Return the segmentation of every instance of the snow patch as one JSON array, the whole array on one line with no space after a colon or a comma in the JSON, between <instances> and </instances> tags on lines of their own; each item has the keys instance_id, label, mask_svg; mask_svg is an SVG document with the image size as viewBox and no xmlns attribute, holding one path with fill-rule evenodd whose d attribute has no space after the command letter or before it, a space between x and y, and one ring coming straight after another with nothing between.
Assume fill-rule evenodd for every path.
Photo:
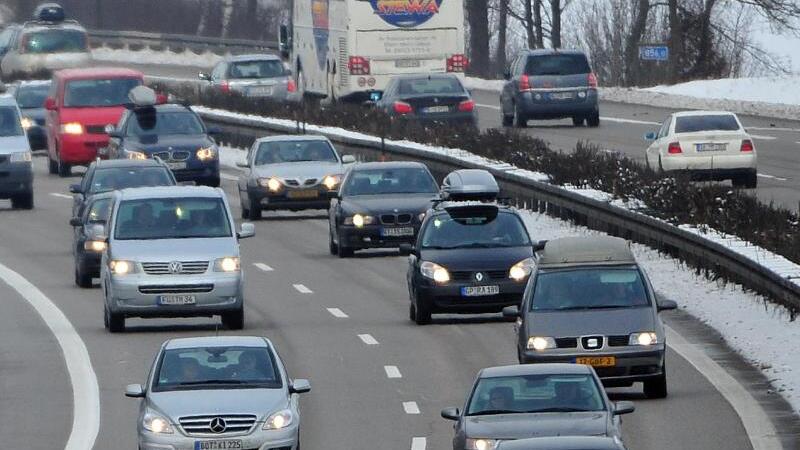
<instances>
[{"instance_id":1,"label":"snow patch","mask_svg":"<svg viewBox=\"0 0 800 450\"><path fill-rule=\"evenodd\" d=\"M148 49L137 50L117 49L112 49L105 47L92 49L92 58L97 61L103 61L123 63L137 62L158 65L187 66L205 68L213 66L226 57L209 52L198 54L185 49L183 52L163 51L156 51Z\"/></svg>"}]
</instances>

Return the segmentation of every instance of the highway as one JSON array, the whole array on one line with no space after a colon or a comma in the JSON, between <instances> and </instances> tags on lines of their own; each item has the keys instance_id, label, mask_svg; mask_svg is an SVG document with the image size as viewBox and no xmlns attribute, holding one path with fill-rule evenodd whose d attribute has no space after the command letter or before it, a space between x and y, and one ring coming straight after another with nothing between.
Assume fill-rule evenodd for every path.
<instances>
[{"instance_id":1,"label":"highway","mask_svg":"<svg viewBox=\"0 0 800 450\"><path fill-rule=\"evenodd\" d=\"M301 399L303 449L401 450L406 449L449 449L453 426L439 417L439 411L445 406L460 406L477 370L486 366L516 363L512 324L495 317L441 317L430 326L418 327L409 321L405 275L406 261L394 252L374 252L341 261L327 252L327 223L323 212L305 214L269 213L257 225L257 236L242 243L246 288L246 327L240 334L264 335L274 340L293 377L311 379L312 392ZM125 384L143 382L158 346L167 338L232 332L217 329L218 321L207 319L147 320L129 319L127 332L111 335L103 329L100 288L80 289L73 284L72 270L69 184L78 181L47 175L44 157L34 158L36 207L33 211L11 211L7 201L0 202L2 237L0 263L13 268L44 293L65 314L87 346L100 387L100 431L94 449L135 449L137 402L122 396ZM62 448L70 431L72 398L64 360L54 338L25 300L8 285L0 282L0 295L6 302L0 321L0 338L15 345L4 345L0 353L0 434L6 447L48 450ZM727 401L694 366L672 351L668 353L670 396L664 400L645 400L638 389L612 389L612 399L636 400L637 411L623 420L624 437L630 449L674 449L733 450L752 448L739 418ZM692 334L693 321L678 313L665 315L665 322L686 337ZM239 216L237 196L230 172L225 175L224 187Z\"/></svg>"}]
</instances>

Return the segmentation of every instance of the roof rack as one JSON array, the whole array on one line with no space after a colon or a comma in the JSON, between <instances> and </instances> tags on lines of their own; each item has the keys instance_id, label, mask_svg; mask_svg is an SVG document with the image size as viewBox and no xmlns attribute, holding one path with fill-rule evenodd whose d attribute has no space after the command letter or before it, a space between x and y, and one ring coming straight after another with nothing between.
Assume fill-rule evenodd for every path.
<instances>
[{"instance_id":1,"label":"roof rack","mask_svg":"<svg viewBox=\"0 0 800 450\"><path fill-rule=\"evenodd\" d=\"M493 175L488 171L481 169L460 169L452 172L446 176L441 187L441 198L453 201L492 201L497 200L500 190L499 186Z\"/></svg>"}]
</instances>

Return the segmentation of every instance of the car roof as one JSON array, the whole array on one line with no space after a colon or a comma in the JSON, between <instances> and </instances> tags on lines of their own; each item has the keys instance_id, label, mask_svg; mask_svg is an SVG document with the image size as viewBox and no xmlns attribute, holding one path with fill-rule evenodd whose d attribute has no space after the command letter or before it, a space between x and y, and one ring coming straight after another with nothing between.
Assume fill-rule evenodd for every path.
<instances>
[{"instance_id":1,"label":"car roof","mask_svg":"<svg viewBox=\"0 0 800 450\"><path fill-rule=\"evenodd\" d=\"M407 80L430 79L457 79L460 83L460 79L454 74L448 73L433 73L429 74L414 74L398 75L391 78L398 80Z\"/></svg>"},{"instance_id":2,"label":"car roof","mask_svg":"<svg viewBox=\"0 0 800 450\"><path fill-rule=\"evenodd\" d=\"M542 363L540 364L518 364L512 365L491 367L482 369L479 373L478 378L487 378L517 376L530 375L548 375L571 374L590 374L591 370L589 366L580 364L562 363Z\"/></svg>"},{"instance_id":3,"label":"car roof","mask_svg":"<svg viewBox=\"0 0 800 450\"><path fill-rule=\"evenodd\" d=\"M580 50L570 49L529 49L524 52L530 56L535 56L556 55L560 54L573 55L581 55L586 56L585 52Z\"/></svg>"},{"instance_id":4,"label":"car roof","mask_svg":"<svg viewBox=\"0 0 800 450\"><path fill-rule=\"evenodd\" d=\"M270 142L278 142L301 141L319 141L330 142L328 138L324 136L320 135L275 135L273 136L268 136L262 137L256 140L255 143Z\"/></svg>"},{"instance_id":5,"label":"car roof","mask_svg":"<svg viewBox=\"0 0 800 450\"><path fill-rule=\"evenodd\" d=\"M86 33L86 29L78 23L73 21L54 22L34 21L25 22L22 26L23 33L27 33L45 30L60 29L81 31Z\"/></svg>"},{"instance_id":6,"label":"car roof","mask_svg":"<svg viewBox=\"0 0 800 450\"><path fill-rule=\"evenodd\" d=\"M537 266L542 267L552 266L559 267L581 265L636 264L635 258L630 248L628 241L620 238L608 236L593 236L589 237L568 237L547 241L543 250L539 252L539 257L537 261Z\"/></svg>"},{"instance_id":7,"label":"car roof","mask_svg":"<svg viewBox=\"0 0 800 450\"><path fill-rule=\"evenodd\" d=\"M238 62L242 61L265 60L272 60L281 61L281 59L278 55L272 54L263 53L261 54L244 54L240 55L230 56L225 59L226 62Z\"/></svg>"},{"instance_id":8,"label":"car roof","mask_svg":"<svg viewBox=\"0 0 800 450\"><path fill-rule=\"evenodd\" d=\"M696 110L694 111L680 111L673 114L676 117L689 117L696 116L719 115L731 115L736 116L736 114L732 112L726 111L701 110Z\"/></svg>"},{"instance_id":9,"label":"car roof","mask_svg":"<svg viewBox=\"0 0 800 450\"><path fill-rule=\"evenodd\" d=\"M506 441L502 442L499 448L505 450L585 450L589 449L594 450L617 450L623 448L618 440L614 438L601 436L548 436Z\"/></svg>"},{"instance_id":10,"label":"car roof","mask_svg":"<svg viewBox=\"0 0 800 450\"><path fill-rule=\"evenodd\" d=\"M470 200L465 201L444 201L436 203L432 209L435 211L431 215L449 214L449 211L465 210L478 208L496 208L499 213L509 213L518 215L517 209L512 206L495 202L486 202Z\"/></svg>"},{"instance_id":11,"label":"car roof","mask_svg":"<svg viewBox=\"0 0 800 450\"><path fill-rule=\"evenodd\" d=\"M83 68L63 69L55 72L54 76L64 79L78 79L109 78L143 78L143 73L133 69L113 67L98 67L94 68Z\"/></svg>"},{"instance_id":12,"label":"car roof","mask_svg":"<svg viewBox=\"0 0 800 450\"><path fill-rule=\"evenodd\" d=\"M426 165L422 163L413 161L392 161L388 162L374 162L358 163L353 166L352 171L363 170L372 170L377 169L381 170L386 169L415 168L420 168L427 169Z\"/></svg>"},{"instance_id":13,"label":"car roof","mask_svg":"<svg viewBox=\"0 0 800 450\"><path fill-rule=\"evenodd\" d=\"M131 200L155 198L186 198L184 197L220 198L224 197L224 193L220 189L204 186L179 186L138 187L136 188L128 188L117 191L121 200Z\"/></svg>"},{"instance_id":14,"label":"car roof","mask_svg":"<svg viewBox=\"0 0 800 450\"><path fill-rule=\"evenodd\" d=\"M23 80L19 82L19 88L28 87L46 87L52 85L52 80Z\"/></svg>"},{"instance_id":15,"label":"car roof","mask_svg":"<svg viewBox=\"0 0 800 450\"><path fill-rule=\"evenodd\" d=\"M184 112L186 111L193 112L190 107L181 104L175 103L166 103L164 104L157 104L152 106L158 111L169 111ZM146 106L141 108L148 108Z\"/></svg>"},{"instance_id":16,"label":"car roof","mask_svg":"<svg viewBox=\"0 0 800 450\"><path fill-rule=\"evenodd\" d=\"M137 160L129 159L113 159L109 160L100 160L93 163L97 169L105 168L128 167L165 167L163 164L156 160L152 159Z\"/></svg>"},{"instance_id":17,"label":"car roof","mask_svg":"<svg viewBox=\"0 0 800 450\"><path fill-rule=\"evenodd\" d=\"M267 348L272 346L267 338L254 336L205 336L201 337L177 338L166 341L164 345L165 349L169 350L174 349L182 349L200 347L218 347L233 346L256 347L263 347Z\"/></svg>"},{"instance_id":18,"label":"car roof","mask_svg":"<svg viewBox=\"0 0 800 450\"><path fill-rule=\"evenodd\" d=\"M0 94L0 106L17 106L17 103L15 98L9 94Z\"/></svg>"}]
</instances>

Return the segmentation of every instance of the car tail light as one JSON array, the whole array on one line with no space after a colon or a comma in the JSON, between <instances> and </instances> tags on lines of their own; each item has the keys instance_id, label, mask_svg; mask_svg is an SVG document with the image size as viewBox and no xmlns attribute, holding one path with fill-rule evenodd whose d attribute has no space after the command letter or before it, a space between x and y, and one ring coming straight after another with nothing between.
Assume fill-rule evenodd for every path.
<instances>
[{"instance_id":1,"label":"car tail light","mask_svg":"<svg viewBox=\"0 0 800 450\"><path fill-rule=\"evenodd\" d=\"M395 101L393 105L393 108L396 113L399 114L403 115L413 113L413 108L410 104L403 102L399 101Z\"/></svg>"},{"instance_id":2,"label":"car tail light","mask_svg":"<svg viewBox=\"0 0 800 450\"><path fill-rule=\"evenodd\" d=\"M596 75L593 73L589 73L588 76L588 81L589 87L593 88L597 88L598 86L598 81Z\"/></svg>"},{"instance_id":3,"label":"car tail light","mask_svg":"<svg viewBox=\"0 0 800 450\"><path fill-rule=\"evenodd\" d=\"M297 88L295 81L291 79L289 79L287 83L287 92L292 93L296 92Z\"/></svg>"},{"instance_id":4,"label":"car tail light","mask_svg":"<svg viewBox=\"0 0 800 450\"><path fill-rule=\"evenodd\" d=\"M673 142L669 144L668 149L668 154L680 154L682 153L682 149L679 142Z\"/></svg>"},{"instance_id":5,"label":"car tail light","mask_svg":"<svg viewBox=\"0 0 800 450\"><path fill-rule=\"evenodd\" d=\"M348 69L351 75L369 75L371 71L370 65L370 61L366 58L359 56L350 56L348 62Z\"/></svg>"},{"instance_id":6,"label":"car tail light","mask_svg":"<svg viewBox=\"0 0 800 450\"><path fill-rule=\"evenodd\" d=\"M156 96L156 104L164 104L168 103L169 98L167 94L161 93L157 93Z\"/></svg>"},{"instance_id":7,"label":"car tail light","mask_svg":"<svg viewBox=\"0 0 800 450\"><path fill-rule=\"evenodd\" d=\"M227 94L228 93L232 92L231 91L230 85L228 81L222 81L219 86L220 91Z\"/></svg>"},{"instance_id":8,"label":"car tail light","mask_svg":"<svg viewBox=\"0 0 800 450\"><path fill-rule=\"evenodd\" d=\"M754 146L751 140L747 139L746 139L742 141L740 149L741 152L753 152L754 150Z\"/></svg>"},{"instance_id":9,"label":"car tail light","mask_svg":"<svg viewBox=\"0 0 800 450\"><path fill-rule=\"evenodd\" d=\"M469 66L469 61L467 57L463 54L455 54L448 58L446 62L446 68L447 72L465 72Z\"/></svg>"},{"instance_id":10,"label":"car tail light","mask_svg":"<svg viewBox=\"0 0 800 450\"><path fill-rule=\"evenodd\" d=\"M519 90L522 91L526 91L531 89L532 85L530 78L528 75L522 75L520 79L519 86Z\"/></svg>"},{"instance_id":11,"label":"car tail light","mask_svg":"<svg viewBox=\"0 0 800 450\"><path fill-rule=\"evenodd\" d=\"M461 102L460 102L458 106L458 111L463 112L471 112L474 110L475 104L474 100L466 100Z\"/></svg>"}]
</instances>

